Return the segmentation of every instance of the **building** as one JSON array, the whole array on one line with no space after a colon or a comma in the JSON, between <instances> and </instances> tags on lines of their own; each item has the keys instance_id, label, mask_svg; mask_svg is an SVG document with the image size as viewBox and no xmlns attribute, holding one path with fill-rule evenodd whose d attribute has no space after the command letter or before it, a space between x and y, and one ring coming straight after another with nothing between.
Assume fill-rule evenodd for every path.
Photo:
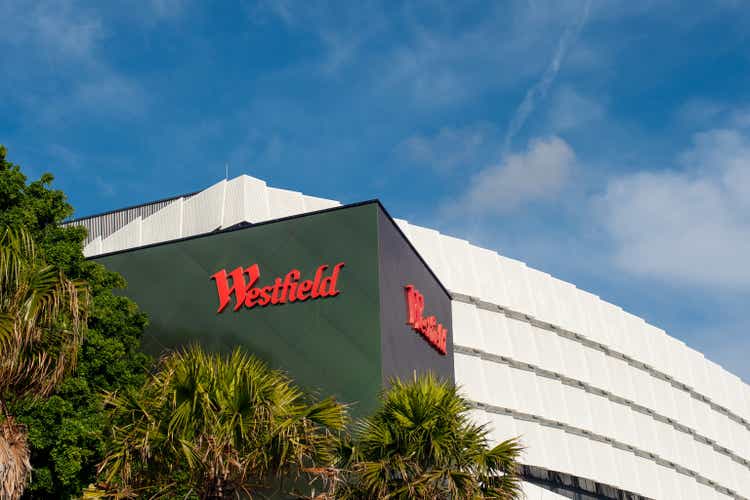
<instances>
[{"instance_id":1,"label":"building","mask_svg":"<svg viewBox=\"0 0 750 500\"><path fill-rule=\"evenodd\" d=\"M429 369L453 378L476 405L475 418L490 425L494 441L520 435L527 448L522 461L528 499L579 498L725 499L750 497L750 386L660 329L587 292L519 262L436 231L391 218L377 201L344 206L336 202L268 186L258 179L240 175L195 193L71 221L90 230L84 253L121 272L129 282L128 292L152 318L145 348L155 350L197 340L217 350L240 344L287 370L300 382L357 402L355 413L366 413L389 376L408 376L412 371Z\"/></svg>"}]
</instances>

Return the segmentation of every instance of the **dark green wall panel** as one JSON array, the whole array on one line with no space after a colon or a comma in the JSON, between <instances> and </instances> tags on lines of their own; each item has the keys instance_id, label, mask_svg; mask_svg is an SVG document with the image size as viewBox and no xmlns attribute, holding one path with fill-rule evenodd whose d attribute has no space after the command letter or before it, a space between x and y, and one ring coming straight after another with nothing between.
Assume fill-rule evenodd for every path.
<instances>
[{"instance_id":1,"label":"dark green wall panel","mask_svg":"<svg viewBox=\"0 0 750 500\"><path fill-rule=\"evenodd\" d=\"M354 415L370 412L375 403L375 397L381 386L381 356L378 278L378 204L371 203L309 215L103 256L97 260L126 277L129 285L125 292L148 314L151 322L143 344L154 355L196 341L212 350L229 351L235 346L241 346L288 372L302 385L356 404L353 408ZM302 272L302 279L311 278L320 264L334 265L345 261L337 286L342 292L335 297L232 311L233 304L217 315L218 301L216 287L210 276L221 269L231 270L258 263L260 267L259 285L269 285L295 267Z\"/></svg>"}]
</instances>

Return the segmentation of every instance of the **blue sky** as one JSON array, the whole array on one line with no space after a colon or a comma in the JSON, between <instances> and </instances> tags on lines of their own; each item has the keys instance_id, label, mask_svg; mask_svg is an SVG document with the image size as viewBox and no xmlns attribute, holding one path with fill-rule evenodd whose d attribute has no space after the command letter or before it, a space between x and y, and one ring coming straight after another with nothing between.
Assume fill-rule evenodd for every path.
<instances>
[{"instance_id":1,"label":"blue sky","mask_svg":"<svg viewBox=\"0 0 750 500\"><path fill-rule=\"evenodd\" d=\"M142 1L135 6L127 2L0 2L0 141L33 178L49 170L81 215L200 189L222 178L228 162L231 176L246 172L276 186L348 202L379 197L393 215L487 246L580 286L641 316L750 381L750 323L747 306L750 295L750 49L750 10L742 0L709 2L600 0L476 2L240 2Z\"/></svg>"}]
</instances>

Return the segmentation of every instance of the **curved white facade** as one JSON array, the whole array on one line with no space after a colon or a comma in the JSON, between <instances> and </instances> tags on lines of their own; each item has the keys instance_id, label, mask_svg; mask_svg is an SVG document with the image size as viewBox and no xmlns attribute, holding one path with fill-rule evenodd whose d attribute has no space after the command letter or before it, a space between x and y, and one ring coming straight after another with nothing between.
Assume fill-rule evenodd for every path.
<instances>
[{"instance_id":1,"label":"curved white facade","mask_svg":"<svg viewBox=\"0 0 750 500\"><path fill-rule=\"evenodd\" d=\"M396 221L452 295L456 380L476 406L476 419L491 424L495 441L519 435L527 448L522 462L535 467L589 480L654 499L702 499L750 498L750 386L665 332L583 290L497 253L404 221ZM73 222L89 227L94 236L84 249L88 256L207 232L245 222L256 222L337 206L338 202L305 196L300 193L267 187L264 182L245 176L219 182L200 193ZM527 494L529 499L558 498L556 494L529 484Z\"/></svg>"}]
</instances>

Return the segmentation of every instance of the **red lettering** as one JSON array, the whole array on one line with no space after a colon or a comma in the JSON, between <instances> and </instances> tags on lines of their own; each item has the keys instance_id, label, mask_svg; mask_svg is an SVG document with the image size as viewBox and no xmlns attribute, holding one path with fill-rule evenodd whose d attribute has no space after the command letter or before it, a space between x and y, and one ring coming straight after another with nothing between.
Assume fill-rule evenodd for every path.
<instances>
[{"instance_id":1,"label":"red lettering","mask_svg":"<svg viewBox=\"0 0 750 500\"><path fill-rule=\"evenodd\" d=\"M307 294L312 290L313 286L313 280L305 280L300 283L297 290L297 299L301 301L307 300L311 296Z\"/></svg>"},{"instance_id":2,"label":"red lettering","mask_svg":"<svg viewBox=\"0 0 750 500\"><path fill-rule=\"evenodd\" d=\"M406 294L407 310L407 324L411 326L414 331L422 335L426 341L443 355L447 354L447 331L442 324L438 323L435 316L424 317L424 297L412 284L405 287Z\"/></svg>"},{"instance_id":3,"label":"red lettering","mask_svg":"<svg viewBox=\"0 0 750 500\"><path fill-rule=\"evenodd\" d=\"M258 301L258 305L262 307L268 305L271 301L271 295L273 287L269 286L265 286L260 289L260 297Z\"/></svg>"},{"instance_id":4,"label":"red lettering","mask_svg":"<svg viewBox=\"0 0 750 500\"><path fill-rule=\"evenodd\" d=\"M258 298L259 298L261 290L258 288L251 288L246 294L246 298L244 303L245 307L250 308L254 307Z\"/></svg>"},{"instance_id":5,"label":"red lettering","mask_svg":"<svg viewBox=\"0 0 750 500\"><path fill-rule=\"evenodd\" d=\"M280 299L280 289L281 291L282 282L281 278L276 278L273 287L273 291L271 299L271 303L275 305L279 303Z\"/></svg>"},{"instance_id":6,"label":"red lettering","mask_svg":"<svg viewBox=\"0 0 750 500\"><path fill-rule=\"evenodd\" d=\"M312 287L311 297L314 299L320 297L320 287L322 278L324 271L329 267L326 265L321 265L316 271Z\"/></svg>"},{"instance_id":7,"label":"red lettering","mask_svg":"<svg viewBox=\"0 0 750 500\"><path fill-rule=\"evenodd\" d=\"M336 286L340 270L344 267L344 262L335 265L331 276L324 278L321 282L319 294L322 297L336 296L340 293L336 288Z\"/></svg>"},{"instance_id":8,"label":"red lettering","mask_svg":"<svg viewBox=\"0 0 750 500\"><path fill-rule=\"evenodd\" d=\"M248 288L251 288L258 279L260 274L258 265L255 264L245 269L239 267L235 269L228 275L225 270L221 270L211 276L216 283L219 300L218 314L229 304L231 295L234 294L236 302L234 309L236 311L241 307L244 302ZM247 274L250 280L249 284L245 283L244 274ZM229 276L233 279L230 287L228 280Z\"/></svg>"},{"instance_id":9,"label":"red lettering","mask_svg":"<svg viewBox=\"0 0 750 500\"><path fill-rule=\"evenodd\" d=\"M332 297L337 295L341 292L336 288L341 269L345 266L343 262L335 265L330 276L325 277L324 272L330 266L322 265L317 268L313 280L308 279L300 282L301 272L297 269L290 270L283 279L279 277L274 279L273 285L258 287L256 285L260 277L259 264L254 264L247 268L238 267L229 273L222 269L213 274L210 278L215 281L219 302L217 313L221 313L230 303L234 296L235 304L232 310L237 311L243 306L250 309L256 306L264 307L270 304L283 304L287 302L304 301L311 299Z\"/></svg>"}]
</instances>

